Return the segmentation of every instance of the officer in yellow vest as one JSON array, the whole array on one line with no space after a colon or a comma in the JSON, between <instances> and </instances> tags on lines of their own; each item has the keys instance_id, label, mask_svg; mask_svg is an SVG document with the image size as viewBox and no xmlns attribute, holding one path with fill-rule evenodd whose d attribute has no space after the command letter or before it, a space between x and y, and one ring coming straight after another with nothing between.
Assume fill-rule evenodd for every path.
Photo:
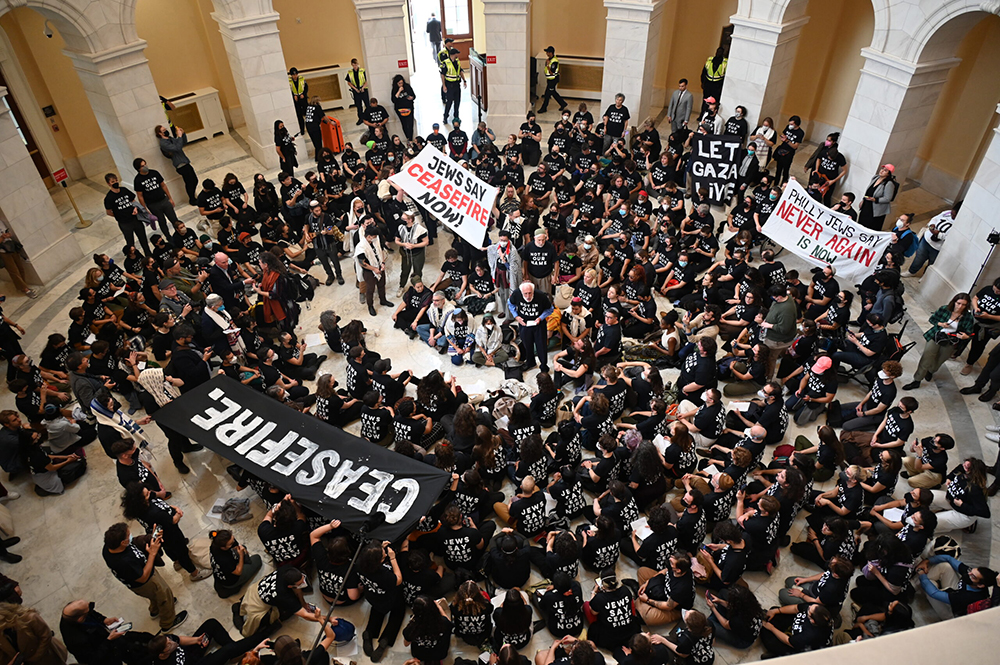
<instances>
[{"instance_id":1,"label":"officer in yellow vest","mask_svg":"<svg viewBox=\"0 0 1000 665\"><path fill-rule=\"evenodd\" d=\"M708 109L708 105L704 100L709 97L713 97L717 100L721 100L721 97L728 60L725 56L725 50L720 46L713 57L708 58L702 72L701 77L703 100L701 114L704 114Z\"/></svg>"},{"instance_id":2,"label":"officer in yellow vest","mask_svg":"<svg viewBox=\"0 0 1000 665\"><path fill-rule=\"evenodd\" d=\"M452 48L449 53L449 59L445 61L440 70L442 83L442 91L446 94L445 101L444 116L445 122L448 122L449 114L449 109L453 107L453 117L458 118L461 98L461 87L467 85L465 73L459 61L459 50Z\"/></svg>"},{"instance_id":3,"label":"officer in yellow vest","mask_svg":"<svg viewBox=\"0 0 1000 665\"><path fill-rule=\"evenodd\" d=\"M560 64L558 59L555 55L555 51L553 46L548 46L545 51L547 57L544 68L544 72L546 80L546 87L541 107L539 109L538 113L545 113L550 99L554 98L558 103L561 111L569 107L556 89L560 79Z\"/></svg>"},{"instance_id":4,"label":"officer in yellow vest","mask_svg":"<svg viewBox=\"0 0 1000 665\"><path fill-rule=\"evenodd\" d=\"M308 104L308 85L304 78L300 76L297 68L293 67L289 71L289 82L299 126L299 134L304 134L305 128L304 121L305 111Z\"/></svg>"},{"instance_id":5,"label":"officer in yellow vest","mask_svg":"<svg viewBox=\"0 0 1000 665\"><path fill-rule=\"evenodd\" d=\"M446 38L444 41L444 45L437 54L437 60L439 69L444 67L450 56L450 51L454 42L453 38ZM442 87L441 98L442 104L445 104L447 100L447 91ZM445 119L447 123L447 116Z\"/></svg>"},{"instance_id":6,"label":"officer in yellow vest","mask_svg":"<svg viewBox=\"0 0 1000 665\"><path fill-rule=\"evenodd\" d=\"M358 118L356 125L363 124L364 113L366 112L369 106L369 89L367 77L364 68L360 68L358 61L355 57L351 62L352 69L347 74L345 78L348 83L356 107Z\"/></svg>"}]
</instances>

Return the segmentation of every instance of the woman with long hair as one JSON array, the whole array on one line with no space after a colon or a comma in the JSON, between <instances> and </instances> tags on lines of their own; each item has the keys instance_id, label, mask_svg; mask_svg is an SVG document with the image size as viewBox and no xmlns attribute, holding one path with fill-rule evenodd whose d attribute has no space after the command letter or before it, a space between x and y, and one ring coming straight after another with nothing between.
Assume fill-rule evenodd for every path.
<instances>
[{"instance_id":1,"label":"woman with long hair","mask_svg":"<svg viewBox=\"0 0 1000 665\"><path fill-rule=\"evenodd\" d=\"M677 657L676 662L680 665L712 665L715 659L713 626L702 612L693 609L682 612L683 625L679 626L676 633L669 638L661 638L661 642Z\"/></svg>"},{"instance_id":2,"label":"woman with long hair","mask_svg":"<svg viewBox=\"0 0 1000 665\"><path fill-rule=\"evenodd\" d=\"M479 586L474 580L467 580L459 586L455 598L450 607L455 636L460 638L467 644L481 648L488 644L493 631L492 620L493 608L486 593Z\"/></svg>"},{"instance_id":3,"label":"woman with long hair","mask_svg":"<svg viewBox=\"0 0 1000 665\"><path fill-rule=\"evenodd\" d=\"M479 425L476 429L476 443L473 448L472 457L481 476L486 479L494 489L498 489L507 473L508 454L502 438L498 435L494 435L485 425Z\"/></svg>"},{"instance_id":4,"label":"woman with long hair","mask_svg":"<svg viewBox=\"0 0 1000 665\"><path fill-rule=\"evenodd\" d=\"M183 514L181 510L152 495L149 489L137 482L131 482L126 488L121 497L121 504L125 518L138 521L148 534L158 530L163 533L163 551L182 568L189 573L192 581L197 581L212 576L212 571L208 569L199 570L191 559L188 547L188 541L178 524Z\"/></svg>"},{"instance_id":5,"label":"woman with long hair","mask_svg":"<svg viewBox=\"0 0 1000 665\"><path fill-rule=\"evenodd\" d=\"M439 665L448 656L453 627L444 606L445 600L436 602L427 596L421 595L414 600L412 608L413 616L402 632L404 644L410 646L411 656L423 665Z\"/></svg>"},{"instance_id":6,"label":"woman with long hair","mask_svg":"<svg viewBox=\"0 0 1000 665\"><path fill-rule=\"evenodd\" d=\"M949 473L941 490L933 490L934 498L931 507L936 513L938 524L935 534L939 535L956 530L974 528L978 518L990 519L991 512L986 496L987 484L987 467L981 459L969 457Z\"/></svg>"},{"instance_id":7,"label":"woman with long hair","mask_svg":"<svg viewBox=\"0 0 1000 665\"><path fill-rule=\"evenodd\" d=\"M828 480L833 476L837 469L843 468L846 463L845 447L832 427L824 425L817 428L819 443L813 446L805 436L796 437L794 457L812 460L815 469L814 480L822 482Z\"/></svg>"},{"instance_id":8,"label":"woman with long hair","mask_svg":"<svg viewBox=\"0 0 1000 665\"><path fill-rule=\"evenodd\" d=\"M725 600L706 590L706 601L711 612L708 618L717 639L737 649L749 649L759 636L766 613L753 592L747 588L739 585L734 585L729 590Z\"/></svg>"},{"instance_id":9,"label":"woman with long hair","mask_svg":"<svg viewBox=\"0 0 1000 665\"><path fill-rule=\"evenodd\" d=\"M518 588L512 588L507 591L502 604L494 611L493 618L494 625L493 640L494 651L499 651L503 645L510 645L515 649L519 650L527 646L532 636L532 610L525 599L524 593Z\"/></svg>"},{"instance_id":10,"label":"woman with long hair","mask_svg":"<svg viewBox=\"0 0 1000 665\"><path fill-rule=\"evenodd\" d=\"M274 185L268 181L263 174L258 173L253 176L253 191L254 207L257 211L261 221L268 218L265 215L271 218L277 218L281 209L281 203Z\"/></svg>"},{"instance_id":11,"label":"woman with long hair","mask_svg":"<svg viewBox=\"0 0 1000 665\"><path fill-rule=\"evenodd\" d=\"M364 548L358 558L357 569L364 591L364 596L371 606L368 622L363 635L363 652L374 662L379 662L395 642L404 619L406 606L403 600L402 587L402 574L392 547L379 541L371 541ZM372 645L375 639L379 640L377 648Z\"/></svg>"},{"instance_id":12,"label":"woman with long hair","mask_svg":"<svg viewBox=\"0 0 1000 665\"><path fill-rule=\"evenodd\" d=\"M553 357L553 363L554 381L557 388L561 388L571 382L575 385L588 385L588 379L596 365L593 346L590 340L586 338L582 338L575 341L569 348L559 352Z\"/></svg>"},{"instance_id":13,"label":"woman with long hair","mask_svg":"<svg viewBox=\"0 0 1000 665\"><path fill-rule=\"evenodd\" d=\"M19 654L22 658L21 662L31 665L64 665L67 660L67 649L35 609L20 604L8 603L0 603L0 657L6 662L14 662Z\"/></svg>"},{"instance_id":14,"label":"woman with long hair","mask_svg":"<svg viewBox=\"0 0 1000 665\"><path fill-rule=\"evenodd\" d=\"M588 528L584 526L578 530L581 537L581 551L580 558L584 568L593 572L598 572L605 569L613 569L620 557L620 548L621 532L612 518L606 515L599 515L595 521L594 526Z\"/></svg>"},{"instance_id":15,"label":"woman with long hair","mask_svg":"<svg viewBox=\"0 0 1000 665\"><path fill-rule=\"evenodd\" d=\"M562 393L556 388L551 376L548 372L540 372L535 378L538 391L533 395L529 406L532 417L544 428L552 427L555 423L556 413L559 404L563 397Z\"/></svg>"},{"instance_id":16,"label":"woman with long hair","mask_svg":"<svg viewBox=\"0 0 1000 665\"><path fill-rule=\"evenodd\" d=\"M260 264L262 271L261 283L253 288L258 294L262 304L264 321L269 324L278 326L286 332L293 332L298 318L297 307L291 295L288 283L288 273L282 262L275 255L268 253L263 253L260 257Z\"/></svg>"},{"instance_id":17,"label":"woman with long hair","mask_svg":"<svg viewBox=\"0 0 1000 665\"><path fill-rule=\"evenodd\" d=\"M678 489L683 488L683 484L679 484L684 475L693 472L697 463L697 459L694 449L694 440L687 427L684 423L676 421L670 425L668 438L669 442L663 453L663 465L667 473L667 476L675 481L675 485Z\"/></svg>"},{"instance_id":18,"label":"woman with long hair","mask_svg":"<svg viewBox=\"0 0 1000 665\"><path fill-rule=\"evenodd\" d=\"M929 320L931 327L924 333L925 345L912 381L903 386L903 390L911 390L919 387L923 380L932 380L934 374L955 352L958 345L972 337L975 321L973 314L970 294L962 292L955 295L948 304L940 307L932 314Z\"/></svg>"},{"instance_id":19,"label":"woman with long hair","mask_svg":"<svg viewBox=\"0 0 1000 665\"><path fill-rule=\"evenodd\" d=\"M279 157L279 170L291 176L294 176L294 170L298 165L296 156L297 152L294 139L281 120L274 120L274 143L276 151Z\"/></svg>"},{"instance_id":20,"label":"woman with long hair","mask_svg":"<svg viewBox=\"0 0 1000 665\"><path fill-rule=\"evenodd\" d=\"M329 424L342 428L360 418L361 410L363 406L361 401L346 394L342 394L336 390L334 377L330 374L323 374L317 381L315 408L313 414L318 418Z\"/></svg>"},{"instance_id":21,"label":"woman with long hair","mask_svg":"<svg viewBox=\"0 0 1000 665\"><path fill-rule=\"evenodd\" d=\"M630 472L628 480L628 486L640 511L644 511L655 502L663 497L667 490L667 483L664 473L664 467L662 458L653 443L646 441L642 441L633 452L630 461Z\"/></svg>"},{"instance_id":22,"label":"woman with long hair","mask_svg":"<svg viewBox=\"0 0 1000 665\"><path fill-rule=\"evenodd\" d=\"M400 120L404 134L408 141L412 141L414 136L414 104L415 94L412 88L402 75L398 74L393 77L391 85L391 96L395 112Z\"/></svg>"}]
</instances>

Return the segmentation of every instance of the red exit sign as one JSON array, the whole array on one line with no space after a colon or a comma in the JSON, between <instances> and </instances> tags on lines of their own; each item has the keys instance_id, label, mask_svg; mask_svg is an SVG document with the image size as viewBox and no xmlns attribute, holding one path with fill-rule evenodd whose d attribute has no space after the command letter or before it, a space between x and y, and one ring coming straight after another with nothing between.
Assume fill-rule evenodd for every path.
<instances>
[{"instance_id":1,"label":"red exit sign","mask_svg":"<svg viewBox=\"0 0 1000 665\"><path fill-rule=\"evenodd\" d=\"M64 168L53 173L53 178L56 183L60 183L68 179L68 175L66 169Z\"/></svg>"},{"instance_id":2,"label":"red exit sign","mask_svg":"<svg viewBox=\"0 0 1000 665\"><path fill-rule=\"evenodd\" d=\"M397 64L398 68L408 68L408 60L406 59L402 59L397 61Z\"/></svg>"},{"instance_id":3,"label":"red exit sign","mask_svg":"<svg viewBox=\"0 0 1000 665\"><path fill-rule=\"evenodd\" d=\"M496 64L496 56L494 55L487 55L486 58L486 64Z\"/></svg>"}]
</instances>

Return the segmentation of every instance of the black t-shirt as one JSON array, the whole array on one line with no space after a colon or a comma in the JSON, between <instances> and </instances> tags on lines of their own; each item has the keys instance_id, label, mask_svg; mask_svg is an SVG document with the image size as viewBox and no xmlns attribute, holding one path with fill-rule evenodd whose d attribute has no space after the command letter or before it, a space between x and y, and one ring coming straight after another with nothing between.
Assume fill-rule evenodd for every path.
<instances>
[{"instance_id":1,"label":"black t-shirt","mask_svg":"<svg viewBox=\"0 0 1000 665\"><path fill-rule=\"evenodd\" d=\"M137 216L133 212L134 209L133 202L136 198L134 193L126 187L120 186L118 192L111 190L105 195L104 204L106 210L111 210L116 220L120 223L126 223L132 221L137 221Z\"/></svg>"},{"instance_id":2,"label":"black t-shirt","mask_svg":"<svg viewBox=\"0 0 1000 665\"><path fill-rule=\"evenodd\" d=\"M550 632L557 637L568 635L578 635L583 625L583 617L582 608L583 604L581 584L573 579L568 596L556 590L550 590L544 593L538 600L538 605Z\"/></svg>"},{"instance_id":3,"label":"black t-shirt","mask_svg":"<svg viewBox=\"0 0 1000 665\"><path fill-rule=\"evenodd\" d=\"M436 620L436 627L424 634L417 634L413 623L408 624L402 631L404 639L410 642L411 655L418 660L425 662L441 661L447 658L449 652L452 633L452 622L443 616Z\"/></svg>"},{"instance_id":4,"label":"black t-shirt","mask_svg":"<svg viewBox=\"0 0 1000 665\"><path fill-rule=\"evenodd\" d=\"M715 654L713 646L713 636L710 632L707 636L697 637L691 634L686 628L682 628L677 635L676 648L676 653L680 655L686 654L688 656L685 660L695 665L710 665L714 662Z\"/></svg>"},{"instance_id":5,"label":"black t-shirt","mask_svg":"<svg viewBox=\"0 0 1000 665\"><path fill-rule=\"evenodd\" d=\"M156 170L150 169L146 174L138 173L135 177L133 184L137 193L142 193L146 204L157 203L165 199L166 195L161 186L164 180L160 173Z\"/></svg>"},{"instance_id":6,"label":"black t-shirt","mask_svg":"<svg viewBox=\"0 0 1000 665\"><path fill-rule=\"evenodd\" d=\"M227 550L215 547L214 545L210 547L210 558L214 578L220 584L228 586L236 585L240 577L234 573L239 563L239 550L238 543L234 543L232 547Z\"/></svg>"},{"instance_id":7,"label":"black t-shirt","mask_svg":"<svg viewBox=\"0 0 1000 665\"><path fill-rule=\"evenodd\" d=\"M626 128L630 115L629 110L624 105L620 108L613 104L607 108L604 114L607 118L606 131L606 136L617 137L622 137Z\"/></svg>"},{"instance_id":8,"label":"black t-shirt","mask_svg":"<svg viewBox=\"0 0 1000 665\"><path fill-rule=\"evenodd\" d=\"M816 166L816 171L829 179L836 178L840 171L846 164L846 159L843 155L838 153L835 158L830 156L828 152L824 152L817 161Z\"/></svg>"},{"instance_id":9,"label":"black t-shirt","mask_svg":"<svg viewBox=\"0 0 1000 665\"><path fill-rule=\"evenodd\" d=\"M633 609L633 602L630 590L624 586L611 591L598 591L590 602L591 609L597 616L597 620L591 624L591 631L596 627L600 633L605 643L624 643L630 636L636 632L636 621Z\"/></svg>"},{"instance_id":10,"label":"black t-shirt","mask_svg":"<svg viewBox=\"0 0 1000 665\"><path fill-rule=\"evenodd\" d=\"M470 613L461 613L456 604L451 603L451 616L454 623L454 632L457 637L468 638L482 638L492 634L492 621L493 607L487 603L478 611Z\"/></svg>"},{"instance_id":11,"label":"black t-shirt","mask_svg":"<svg viewBox=\"0 0 1000 665\"><path fill-rule=\"evenodd\" d=\"M131 589L141 586L144 582L137 581L143 574L144 567L147 561L147 554L135 545L130 543L122 552L113 553L106 549L103 550L103 556L106 563L116 578Z\"/></svg>"},{"instance_id":12,"label":"black t-shirt","mask_svg":"<svg viewBox=\"0 0 1000 665\"><path fill-rule=\"evenodd\" d=\"M467 149L469 141L467 134L463 131L459 129L455 129L448 134L448 143L452 151L457 154L462 154Z\"/></svg>"},{"instance_id":13,"label":"black t-shirt","mask_svg":"<svg viewBox=\"0 0 1000 665\"><path fill-rule=\"evenodd\" d=\"M198 195L197 200L198 207L202 208L208 211L216 210L222 207L222 192L218 188L211 190L204 190Z\"/></svg>"},{"instance_id":14,"label":"black t-shirt","mask_svg":"<svg viewBox=\"0 0 1000 665\"><path fill-rule=\"evenodd\" d=\"M798 653L810 651L826 647L830 644L832 637L832 628L814 625L808 618L808 609L804 608L794 617L789 638L790 646Z\"/></svg>"},{"instance_id":15,"label":"black t-shirt","mask_svg":"<svg viewBox=\"0 0 1000 665\"><path fill-rule=\"evenodd\" d=\"M265 549L274 559L277 564L290 561L298 557L307 550L309 539L309 528L306 520L298 519L292 524L283 528L279 529L271 521L262 521L258 528L258 535Z\"/></svg>"},{"instance_id":16,"label":"black t-shirt","mask_svg":"<svg viewBox=\"0 0 1000 665\"><path fill-rule=\"evenodd\" d=\"M534 537L543 530L545 519L545 494L539 491L534 493L531 497L525 498L517 497L510 509L511 520L516 520L517 530L527 537Z\"/></svg>"},{"instance_id":17,"label":"black t-shirt","mask_svg":"<svg viewBox=\"0 0 1000 665\"><path fill-rule=\"evenodd\" d=\"M791 128L787 126L780 135L787 143L801 144L804 139L804 131L799 127ZM790 144L788 148L791 148Z\"/></svg>"},{"instance_id":18,"label":"black t-shirt","mask_svg":"<svg viewBox=\"0 0 1000 665\"><path fill-rule=\"evenodd\" d=\"M311 546L312 559L318 572L320 589L322 593L328 597L333 597L344 581L350 563L334 564L329 561L326 548L321 541ZM347 590L358 587L360 582L356 571L352 571L344 587L344 592L339 599L345 602L348 598Z\"/></svg>"},{"instance_id":19,"label":"black t-shirt","mask_svg":"<svg viewBox=\"0 0 1000 665\"><path fill-rule=\"evenodd\" d=\"M547 295L536 290L531 301L526 301L519 289L510 296L510 301L517 313L526 323L534 320L538 318L547 311L552 308L551 300Z\"/></svg>"},{"instance_id":20,"label":"black t-shirt","mask_svg":"<svg viewBox=\"0 0 1000 665\"><path fill-rule=\"evenodd\" d=\"M651 598L658 601L673 600L683 609L692 609L695 598L695 587L693 575L689 573L679 577L675 575L669 566L664 566L661 573L649 579L646 590L647 595Z\"/></svg>"},{"instance_id":21,"label":"black t-shirt","mask_svg":"<svg viewBox=\"0 0 1000 665\"><path fill-rule=\"evenodd\" d=\"M359 578L364 587L366 600L378 611L388 612L392 610L397 603L401 602L401 589L396 583L396 579L388 559L373 572L359 572Z\"/></svg>"},{"instance_id":22,"label":"black t-shirt","mask_svg":"<svg viewBox=\"0 0 1000 665\"><path fill-rule=\"evenodd\" d=\"M886 425L879 437L879 443L887 443L898 440L907 441L914 430L914 425L912 417L902 418L900 407L894 407L889 409L886 418Z\"/></svg>"},{"instance_id":23,"label":"black t-shirt","mask_svg":"<svg viewBox=\"0 0 1000 665\"><path fill-rule=\"evenodd\" d=\"M258 594L263 602L278 609L282 620L286 619L302 608L301 602L292 589L280 582L278 578L281 571L275 571L262 578L257 585Z\"/></svg>"},{"instance_id":24,"label":"black t-shirt","mask_svg":"<svg viewBox=\"0 0 1000 665\"><path fill-rule=\"evenodd\" d=\"M716 438L721 434L725 424L725 410L723 404L721 402L711 405L702 405L698 410L693 420L693 423L702 435L710 439Z\"/></svg>"}]
</instances>

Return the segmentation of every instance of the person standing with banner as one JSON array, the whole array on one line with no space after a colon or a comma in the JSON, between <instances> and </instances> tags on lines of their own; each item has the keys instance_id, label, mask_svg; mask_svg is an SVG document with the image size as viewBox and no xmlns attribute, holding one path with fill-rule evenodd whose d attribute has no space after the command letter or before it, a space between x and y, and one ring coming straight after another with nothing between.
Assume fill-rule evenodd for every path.
<instances>
[{"instance_id":1,"label":"person standing with banner","mask_svg":"<svg viewBox=\"0 0 1000 665\"><path fill-rule=\"evenodd\" d=\"M547 294L536 293L535 285L530 282L523 282L517 291L512 294L508 304L508 310L511 316L519 325L519 337L524 348L525 360L521 365L522 372L535 367L537 354L541 372L548 372L547 355L547 332L546 319L555 310Z\"/></svg>"},{"instance_id":2,"label":"person standing with banner","mask_svg":"<svg viewBox=\"0 0 1000 665\"><path fill-rule=\"evenodd\" d=\"M394 303L387 300L385 290L386 283L385 266L385 255L376 225L370 225L365 228L363 236L358 240L355 250L355 263L357 271L366 285L366 291L365 295L369 314L376 317L377 313L373 305L374 291L378 290L380 304L387 307L393 307Z\"/></svg>"}]
</instances>

